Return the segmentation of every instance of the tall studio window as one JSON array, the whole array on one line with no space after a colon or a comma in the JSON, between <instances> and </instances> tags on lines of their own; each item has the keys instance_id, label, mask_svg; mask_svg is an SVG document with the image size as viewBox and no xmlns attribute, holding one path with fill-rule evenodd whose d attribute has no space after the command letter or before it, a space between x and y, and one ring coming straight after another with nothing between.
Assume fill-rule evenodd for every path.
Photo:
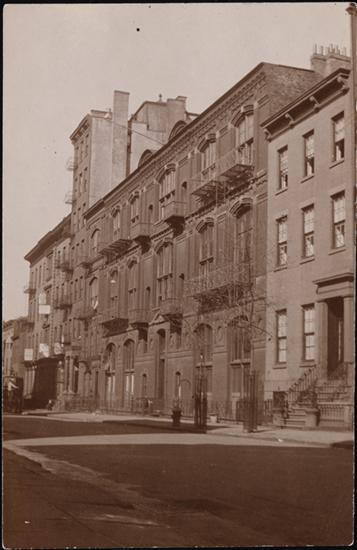
<instances>
[{"instance_id":1,"label":"tall studio window","mask_svg":"<svg viewBox=\"0 0 357 550\"><path fill-rule=\"evenodd\" d=\"M166 171L159 181L159 219L162 220L165 218L165 206L173 200L175 196L175 178L176 174L173 166L171 168Z\"/></svg>"},{"instance_id":2,"label":"tall studio window","mask_svg":"<svg viewBox=\"0 0 357 550\"><path fill-rule=\"evenodd\" d=\"M213 268L213 223L208 223L199 231L199 275L202 277L206 277Z\"/></svg>"},{"instance_id":3,"label":"tall studio window","mask_svg":"<svg viewBox=\"0 0 357 550\"><path fill-rule=\"evenodd\" d=\"M332 197L333 221L333 248L337 249L343 247L345 244L345 219L346 215L345 206L345 196L344 191Z\"/></svg>"},{"instance_id":4,"label":"tall studio window","mask_svg":"<svg viewBox=\"0 0 357 550\"><path fill-rule=\"evenodd\" d=\"M308 361L314 359L315 351L315 310L314 305L308 305L303 307L303 359Z\"/></svg>"},{"instance_id":5,"label":"tall studio window","mask_svg":"<svg viewBox=\"0 0 357 550\"><path fill-rule=\"evenodd\" d=\"M287 314L286 310L282 310L277 313L277 363L285 363L287 354Z\"/></svg>"},{"instance_id":6,"label":"tall studio window","mask_svg":"<svg viewBox=\"0 0 357 550\"><path fill-rule=\"evenodd\" d=\"M333 124L333 160L338 161L344 159L345 153L345 128L344 113L341 113L332 120Z\"/></svg>"},{"instance_id":7,"label":"tall studio window","mask_svg":"<svg viewBox=\"0 0 357 550\"><path fill-rule=\"evenodd\" d=\"M287 264L287 216L284 217L277 220L277 236L278 240L277 261L278 266L283 266Z\"/></svg>"},{"instance_id":8,"label":"tall studio window","mask_svg":"<svg viewBox=\"0 0 357 550\"><path fill-rule=\"evenodd\" d=\"M303 209L303 257L306 258L314 256L314 206L312 205Z\"/></svg>"},{"instance_id":9,"label":"tall studio window","mask_svg":"<svg viewBox=\"0 0 357 550\"><path fill-rule=\"evenodd\" d=\"M315 170L315 161L314 138L314 132L312 131L304 136L304 175L305 177L313 175Z\"/></svg>"},{"instance_id":10,"label":"tall studio window","mask_svg":"<svg viewBox=\"0 0 357 550\"><path fill-rule=\"evenodd\" d=\"M241 164L246 164L251 165L253 162L254 124L254 118L253 113L249 113L239 120L237 127L237 132L236 137L238 153L238 159Z\"/></svg>"},{"instance_id":11,"label":"tall studio window","mask_svg":"<svg viewBox=\"0 0 357 550\"><path fill-rule=\"evenodd\" d=\"M286 146L278 151L279 176L278 185L278 190L282 190L287 188L288 186L288 147Z\"/></svg>"},{"instance_id":12,"label":"tall studio window","mask_svg":"<svg viewBox=\"0 0 357 550\"><path fill-rule=\"evenodd\" d=\"M158 306L163 301L167 299L172 297L172 279L173 275L172 273L173 269L172 260L173 252L173 248L171 243L165 243L159 250L157 254L157 294Z\"/></svg>"}]
</instances>

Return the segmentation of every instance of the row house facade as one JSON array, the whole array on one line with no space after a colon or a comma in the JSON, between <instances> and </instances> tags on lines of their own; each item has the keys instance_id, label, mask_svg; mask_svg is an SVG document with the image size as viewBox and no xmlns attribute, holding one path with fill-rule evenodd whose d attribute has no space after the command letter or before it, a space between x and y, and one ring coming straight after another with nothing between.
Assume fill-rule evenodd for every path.
<instances>
[{"instance_id":1,"label":"row house facade","mask_svg":"<svg viewBox=\"0 0 357 550\"><path fill-rule=\"evenodd\" d=\"M267 310L266 370L265 387L267 397L293 391L304 384L304 390L315 389L322 421L338 421L350 424L353 407L354 369L355 211L355 169L353 159L355 108L351 100L350 70L341 66L330 73L320 82L265 122L265 128L268 141L268 184L267 293L271 302ZM320 71L329 57L320 56Z\"/></svg>"},{"instance_id":2,"label":"row house facade","mask_svg":"<svg viewBox=\"0 0 357 550\"><path fill-rule=\"evenodd\" d=\"M131 410L147 399L159 410L171 409L173 400L178 397L188 412L192 404L196 372L203 368L206 374L208 399L211 409L234 408L234 403L241 396L244 375L251 367L258 373L262 397L265 366L265 318L267 190L266 186L267 144L261 125L266 118L321 79L316 71L261 63L203 113L190 121L176 121L167 135L168 142L156 151L145 149L133 170L112 189L83 212L83 248L85 261L78 265L74 247L78 233L71 243L73 274L81 273L84 281L84 295L72 304L72 339L65 356L65 399L73 396L94 397L101 408L117 408ZM78 372L78 385L74 383L74 372ZM76 133L71 139L76 144Z\"/></svg>"},{"instance_id":3,"label":"row house facade","mask_svg":"<svg viewBox=\"0 0 357 550\"><path fill-rule=\"evenodd\" d=\"M28 305L27 330L23 332L25 339L22 361L24 366L24 403L26 407L42 407L47 405L50 399L54 400L61 392L61 372L63 368L64 349L67 343L71 328L68 317L68 309L70 305L71 279L71 272L68 262L68 256L70 249L70 216L66 216L54 229L47 233L25 257L30 265L30 274L29 281L24 290L28 295Z\"/></svg>"}]
</instances>

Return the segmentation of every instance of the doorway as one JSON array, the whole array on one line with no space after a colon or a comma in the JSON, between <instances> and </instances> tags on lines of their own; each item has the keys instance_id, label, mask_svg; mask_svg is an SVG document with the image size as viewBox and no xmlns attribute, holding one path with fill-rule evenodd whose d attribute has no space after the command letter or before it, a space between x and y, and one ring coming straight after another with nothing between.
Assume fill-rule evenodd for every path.
<instances>
[{"instance_id":1,"label":"doorway","mask_svg":"<svg viewBox=\"0 0 357 550\"><path fill-rule=\"evenodd\" d=\"M327 343L328 349L327 372L328 378L332 379L338 377L344 358L344 307L343 298L335 298L327 301L328 307L328 336Z\"/></svg>"}]
</instances>

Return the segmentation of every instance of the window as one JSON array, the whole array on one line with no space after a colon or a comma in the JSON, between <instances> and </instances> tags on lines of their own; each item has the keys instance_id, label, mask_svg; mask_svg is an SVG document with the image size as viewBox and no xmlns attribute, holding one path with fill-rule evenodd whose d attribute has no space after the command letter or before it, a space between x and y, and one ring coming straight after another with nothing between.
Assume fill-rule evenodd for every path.
<instances>
[{"instance_id":1,"label":"window","mask_svg":"<svg viewBox=\"0 0 357 550\"><path fill-rule=\"evenodd\" d=\"M306 177L314 174L314 162L315 158L314 149L314 132L310 132L310 133L304 136L304 176Z\"/></svg>"},{"instance_id":2,"label":"window","mask_svg":"<svg viewBox=\"0 0 357 550\"><path fill-rule=\"evenodd\" d=\"M308 361L314 359L315 346L315 310L314 305L303 306L303 359Z\"/></svg>"},{"instance_id":3,"label":"window","mask_svg":"<svg viewBox=\"0 0 357 550\"><path fill-rule=\"evenodd\" d=\"M135 224L139 219L139 197L140 196L136 195L131 199L130 204L130 212L131 224Z\"/></svg>"},{"instance_id":4,"label":"window","mask_svg":"<svg viewBox=\"0 0 357 550\"><path fill-rule=\"evenodd\" d=\"M281 311L277 312L277 359L278 363L286 363L287 343L287 313L285 309Z\"/></svg>"},{"instance_id":5,"label":"window","mask_svg":"<svg viewBox=\"0 0 357 550\"><path fill-rule=\"evenodd\" d=\"M95 278L90 282L89 288L90 304L93 309L96 309L98 305L98 280L99 279Z\"/></svg>"},{"instance_id":6,"label":"window","mask_svg":"<svg viewBox=\"0 0 357 550\"><path fill-rule=\"evenodd\" d=\"M345 151L345 133L344 114L342 113L333 119L333 160L338 161L344 159Z\"/></svg>"},{"instance_id":7,"label":"window","mask_svg":"<svg viewBox=\"0 0 357 550\"><path fill-rule=\"evenodd\" d=\"M303 210L303 257L306 258L310 257L314 255L314 206L312 205Z\"/></svg>"},{"instance_id":8,"label":"window","mask_svg":"<svg viewBox=\"0 0 357 550\"><path fill-rule=\"evenodd\" d=\"M340 193L332 197L333 205L333 248L337 249L343 247L345 244L345 193Z\"/></svg>"},{"instance_id":9,"label":"window","mask_svg":"<svg viewBox=\"0 0 357 550\"><path fill-rule=\"evenodd\" d=\"M112 219L113 219L113 229L114 235L118 234L120 231L120 212L118 209L114 211Z\"/></svg>"},{"instance_id":10,"label":"window","mask_svg":"<svg viewBox=\"0 0 357 550\"><path fill-rule=\"evenodd\" d=\"M164 300L172 297L172 269L173 271L172 260L173 252L171 243L167 243L162 246L158 252L157 257L157 269L158 291L157 296L158 302L158 306Z\"/></svg>"},{"instance_id":11,"label":"window","mask_svg":"<svg viewBox=\"0 0 357 550\"><path fill-rule=\"evenodd\" d=\"M239 162L243 164L252 164L253 160L253 144L254 128L253 124L254 120L252 112L251 114L247 114L244 118L239 121L237 125L237 136L238 158Z\"/></svg>"},{"instance_id":12,"label":"window","mask_svg":"<svg viewBox=\"0 0 357 550\"><path fill-rule=\"evenodd\" d=\"M287 264L287 216L277 220L278 234L278 251L277 260L278 266L283 266Z\"/></svg>"},{"instance_id":13,"label":"window","mask_svg":"<svg viewBox=\"0 0 357 550\"><path fill-rule=\"evenodd\" d=\"M165 206L173 200L175 195L175 173L174 169L169 169L171 170L167 170L160 180L159 183L159 219L161 220L165 218Z\"/></svg>"},{"instance_id":14,"label":"window","mask_svg":"<svg viewBox=\"0 0 357 550\"><path fill-rule=\"evenodd\" d=\"M229 325L230 347L230 362L243 361L249 361L251 349L249 328L247 320L245 317L238 317L232 321Z\"/></svg>"},{"instance_id":15,"label":"window","mask_svg":"<svg viewBox=\"0 0 357 550\"><path fill-rule=\"evenodd\" d=\"M132 310L136 308L137 276L137 264L135 261L130 264L129 268L128 277L128 311Z\"/></svg>"},{"instance_id":16,"label":"window","mask_svg":"<svg viewBox=\"0 0 357 550\"><path fill-rule=\"evenodd\" d=\"M116 313L116 307L118 303L118 293L119 289L118 278L118 274L117 270L115 270L110 273L109 280L109 290L110 306L111 312L112 314Z\"/></svg>"},{"instance_id":17,"label":"window","mask_svg":"<svg viewBox=\"0 0 357 550\"><path fill-rule=\"evenodd\" d=\"M213 223L208 223L200 230L199 235L199 275L205 277L213 268Z\"/></svg>"},{"instance_id":18,"label":"window","mask_svg":"<svg viewBox=\"0 0 357 550\"><path fill-rule=\"evenodd\" d=\"M252 212L251 207L242 211L240 211L237 216L235 226L235 239L234 254L235 262L239 264L243 263L247 263L251 258L251 242L252 220Z\"/></svg>"},{"instance_id":19,"label":"window","mask_svg":"<svg viewBox=\"0 0 357 550\"><path fill-rule=\"evenodd\" d=\"M216 160L216 142L214 141L208 141L206 143L201 151L201 165L202 171L206 170L214 164Z\"/></svg>"},{"instance_id":20,"label":"window","mask_svg":"<svg viewBox=\"0 0 357 550\"><path fill-rule=\"evenodd\" d=\"M95 257L98 253L99 235L99 230L95 230L91 238L91 248L92 256Z\"/></svg>"},{"instance_id":21,"label":"window","mask_svg":"<svg viewBox=\"0 0 357 550\"><path fill-rule=\"evenodd\" d=\"M286 189L288 186L288 148L287 146L278 151L279 174L279 178L278 189L281 190Z\"/></svg>"}]
</instances>

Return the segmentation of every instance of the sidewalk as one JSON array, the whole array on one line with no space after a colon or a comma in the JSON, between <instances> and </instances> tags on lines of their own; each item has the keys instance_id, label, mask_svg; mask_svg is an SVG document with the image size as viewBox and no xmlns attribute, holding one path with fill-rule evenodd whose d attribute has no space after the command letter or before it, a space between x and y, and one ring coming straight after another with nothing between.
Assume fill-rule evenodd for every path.
<instances>
[{"instance_id":1,"label":"sidewalk","mask_svg":"<svg viewBox=\"0 0 357 550\"><path fill-rule=\"evenodd\" d=\"M312 444L321 446L332 447L353 448L354 442L354 432L348 431L318 430L320 429L307 430L282 428L277 428L273 426L259 426L255 432L249 433L244 430L241 424L220 423L220 424L207 422L207 436L212 435L217 435L246 438L270 441L289 442L303 444ZM75 422L122 423L132 423L138 425L161 427L166 429L172 427L172 420L167 417L159 417L124 414L108 414L84 412L77 412L59 413L50 411L45 410L27 411L22 414L25 416L44 416L50 419ZM173 430L186 432L194 430L193 420L189 419L181 420L181 430L172 428Z\"/></svg>"}]
</instances>

